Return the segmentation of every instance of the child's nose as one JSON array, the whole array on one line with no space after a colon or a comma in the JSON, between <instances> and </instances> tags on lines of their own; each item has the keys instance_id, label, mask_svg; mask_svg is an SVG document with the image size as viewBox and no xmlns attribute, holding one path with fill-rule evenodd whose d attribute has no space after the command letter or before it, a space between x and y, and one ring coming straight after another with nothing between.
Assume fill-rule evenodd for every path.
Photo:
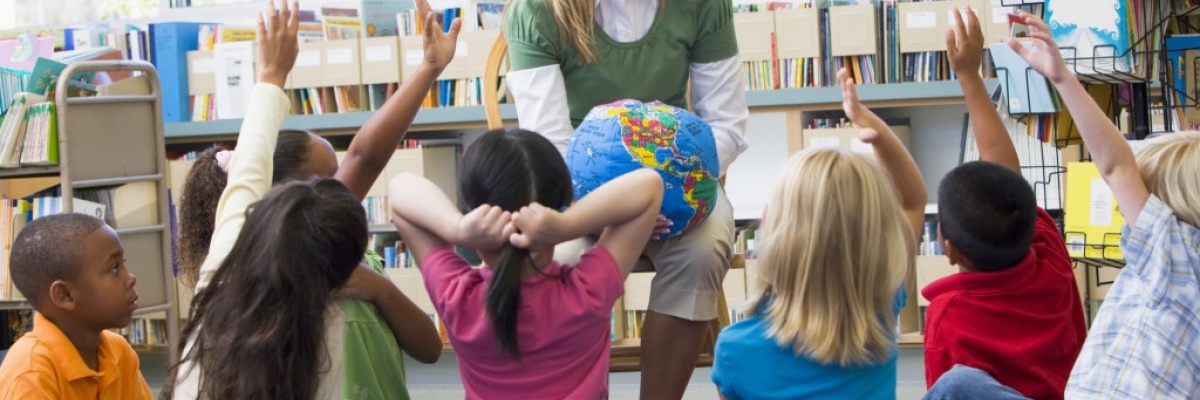
<instances>
[{"instance_id":1,"label":"child's nose","mask_svg":"<svg viewBox=\"0 0 1200 400\"><path fill-rule=\"evenodd\" d=\"M129 287L132 287L136 285L137 279L136 275L131 272L129 274Z\"/></svg>"}]
</instances>

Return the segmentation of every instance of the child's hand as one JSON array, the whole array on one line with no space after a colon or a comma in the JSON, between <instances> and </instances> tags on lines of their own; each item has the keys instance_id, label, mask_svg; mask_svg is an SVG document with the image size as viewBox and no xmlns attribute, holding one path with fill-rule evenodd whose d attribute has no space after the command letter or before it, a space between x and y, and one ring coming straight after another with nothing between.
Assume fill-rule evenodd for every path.
<instances>
[{"instance_id":1,"label":"child's hand","mask_svg":"<svg viewBox=\"0 0 1200 400\"><path fill-rule=\"evenodd\" d=\"M957 75L978 75L982 62L984 37L981 26L975 12L969 8L966 10L967 20L965 24L960 11L957 7L954 11L955 21L955 26L947 32L946 39L949 63Z\"/></svg>"},{"instance_id":2,"label":"child's hand","mask_svg":"<svg viewBox=\"0 0 1200 400\"><path fill-rule=\"evenodd\" d=\"M417 15L424 16L423 44L424 52L424 63L440 71L444 69L454 57L458 35L460 31L462 19L457 19L452 22L448 33L444 33L441 25L436 20L431 10L427 0L416 0Z\"/></svg>"},{"instance_id":3,"label":"child's hand","mask_svg":"<svg viewBox=\"0 0 1200 400\"><path fill-rule=\"evenodd\" d=\"M860 140L867 143L871 143L879 136L878 131L874 127L878 125L886 126L879 117L861 103L858 97L856 89L856 85L848 69L843 68L838 73L838 79L842 87L843 101L843 108L848 118L860 131Z\"/></svg>"},{"instance_id":4,"label":"child's hand","mask_svg":"<svg viewBox=\"0 0 1200 400\"><path fill-rule=\"evenodd\" d=\"M260 13L258 17L257 41L261 65L258 75L258 81L273 84L282 89L298 55L298 47L297 40L299 25L299 12L297 0L293 0L290 9L286 0L282 0L282 10L275 8L274 0L268 0L269 7L266 18Z\"/></svg>"},{"instance_id":5,"label":"child's hand","mask_svg":"<svg viewBox=\"0 0 1200 400\"><path fill-rule=\"evenodd\" d=\"M386 277L379 274L365 264L360 264L352 273L348 281L342 287L334 289L333 296L338 297L349 298L371 302L375 302L388 287L380 285L393 285L393 283Z\"/></svg>"},{"instance_id":6,"label":"child's hand","mask_svg":"<svg viewBox=\"0 0 1200 400\"><path fill-rule=\"evenodd\" d=\"M567 236L567 223L560 212L541 205L534 203L522 208L512 216L512 224L514 232L509 237L509 241L514 247L529 249L550 246L572 238Z\"/></svg>"},{"instance_id":7,"label":"child's hand","mask_svg":"<svg viewBox=\"0 0 1200 400\"><path fill-rule=\"evenodd\" d=\"M484 204L480 206L463 216L459 223L458 233L459 237L453 242L461 246L479 250L497 250L507 243L509 235L514 231L511 222L513 214L498 207Z\"/></svg>"},{"instance_id":8,"label":"child's hand","mask_svg":"<svg viewBox=\"0 0 1200 400\"><path fill-rule=\"evenodd\" d=\"M670 232L670 229L673 225L673 221L669 220L664 215L660 214L658 216L653 230L651 240L657 240L661 239L661 235L665 234Z\"/></svg>"},{"instance_id":9,"label":"child's hand","mask_svg":"<svg viewBox=\"0 0 1200 400\"><path fill-rule=\"evenodd\" d=\"M1020 10L1019 15L1030 28L1030 36L1032 44L1032 48L1025 47L1022 42L1012 38L1007 39L1009 46L1035 70L1056 85L1060 83L1067 77L1071 75L1064 62L1061 54L1051 35L1049 28L1041 19Z\"/></svg>"}]
</instances>

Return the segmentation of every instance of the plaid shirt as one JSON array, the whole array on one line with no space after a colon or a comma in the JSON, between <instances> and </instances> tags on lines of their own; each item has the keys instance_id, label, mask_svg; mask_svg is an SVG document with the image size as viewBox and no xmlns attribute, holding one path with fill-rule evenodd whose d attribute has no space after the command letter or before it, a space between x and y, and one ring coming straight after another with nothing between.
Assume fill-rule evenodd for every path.
<instances>
[{"instance_id":1,"label":"plaid shirt","mask_svg":"<svg viewBox=\"0 0 1200 400\"><path fill-rule=\"evenodd\" d=\"M1067 399L1200 399L1200 263L1200 229L1179 220L1168 206L1151 194L1133 227L1125 226L1120 244L1127 261L1104 301L1069 379L1066 395Z\"/></svg>"}]
</instances>

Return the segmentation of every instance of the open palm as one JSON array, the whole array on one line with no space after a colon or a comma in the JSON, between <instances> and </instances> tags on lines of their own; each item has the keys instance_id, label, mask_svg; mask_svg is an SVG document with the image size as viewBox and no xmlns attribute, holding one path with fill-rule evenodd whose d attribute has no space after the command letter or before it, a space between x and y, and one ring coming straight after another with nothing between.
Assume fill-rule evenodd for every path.
<instances>
[{"instance_id":1,"label":"open palm","mask_svg":"<svg viewBox=\"0 0 1200 400\"><path fill-rule=\"evenodd\" d=\"M417 14L424 16L423 46L425 63L434 66L440 70L446 67L454 57L458 35L461 29L461 18L452 22L448 32L444 32L441 24L437 22L431 10L427 0L416 0Z\"/></svg>"},{"instance_id":2,"label":"open palm","mask_svg":"<svg viewBox=\"0 0 1200 400\"><path fill-rule=\"evenodd\" d=\"M1020 15L1029 27L1031 41L1019 41L1012 38L1008 39L1009 46L1035 70L1055 84L1059 83L1070 73L1063 61L1061 53L1053 39L1049 28L1041 19L1022 11Z\"/></svg>"}]
</instances>

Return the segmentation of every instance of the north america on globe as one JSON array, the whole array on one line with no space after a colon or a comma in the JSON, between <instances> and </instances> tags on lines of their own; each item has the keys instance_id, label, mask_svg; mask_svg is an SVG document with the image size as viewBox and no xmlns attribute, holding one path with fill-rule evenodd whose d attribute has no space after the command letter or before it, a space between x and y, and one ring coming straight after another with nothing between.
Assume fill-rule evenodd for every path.
<instances>
[{"instance_id":1,"label":"north america on globe","mask_svg":"<svg viewBox=\"0 0 1200 400\"><path fill-rule=\"evenodd\" d=\"M664 196L661 213L674 223L664 238L677 236L699 225L707 218L715 205L719 186L718 176L720 171L715 142L708 124L690 112L658 102L643 103L635 100L621 100L593 108L576 130L567 151L566 160L572 176L576 199L580 199L603 184L621 175L639 168L652 168L662 176L664 183Z\"/></svg>"}]
</instances>

